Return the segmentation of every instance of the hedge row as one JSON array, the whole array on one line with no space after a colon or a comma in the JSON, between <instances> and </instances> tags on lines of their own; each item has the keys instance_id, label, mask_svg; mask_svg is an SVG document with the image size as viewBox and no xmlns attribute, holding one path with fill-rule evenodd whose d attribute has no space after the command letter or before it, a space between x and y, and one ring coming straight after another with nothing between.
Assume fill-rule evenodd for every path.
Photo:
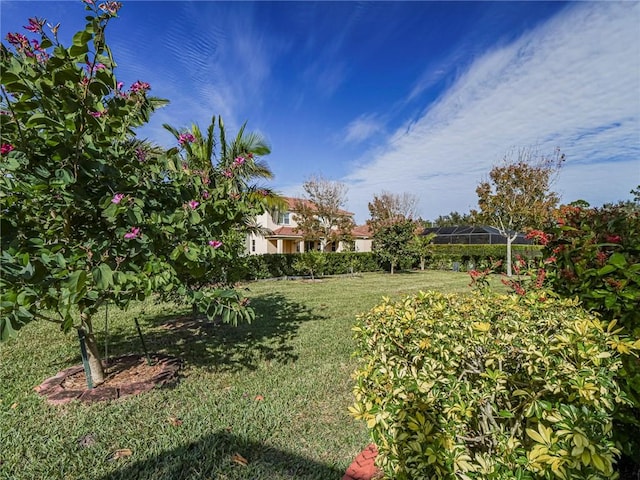
<instances>
[{"instance_id":1,"label":"hedge row","mask_svg":"<svg viewBox=\"0 0 640 480\"><path fill-rule=\"evenodd\" d=\"M492 261L506 259L506 247L502 245L432 245L432 255L427 258L426 268L444 270L456 270L465 271L469 269L489 266ZM299 271L294 268L294 264L301 254L276 254L254 255L246 257L242 277L247 280L256 279L275 278L300 275ZM320 275L333 275L389 270L388 266L381 262L374 252L340 252L340 253L326 253L326 265ZM528 260L542 255L540 246L523 245L513 246L513 255L519 255ZM410 255L399 263L400 269L415 269L419 267L419 259Z\"/></svg>"}]
</instances>

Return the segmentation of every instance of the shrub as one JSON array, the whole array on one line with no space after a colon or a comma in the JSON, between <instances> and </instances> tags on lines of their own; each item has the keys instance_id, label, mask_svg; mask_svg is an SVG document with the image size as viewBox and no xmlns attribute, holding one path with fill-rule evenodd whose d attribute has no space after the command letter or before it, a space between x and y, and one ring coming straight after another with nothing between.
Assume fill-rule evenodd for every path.
<instances>
[{"instance_id":1,"label":"shrub","mask_svg":"<svg viewBox=\"0 0 640 480\"><path fill-rule=\"evenodd\" d=\"M579 298L585 308L598 312L607 321L617 319L627 334L636 339L640 338L640 207L632 204L621 204L595 208L582 208L575 206L563 206L558 213L557 224L548 231L546 254L555 257L555 265L551 276L553 289L563 296ZM623 366L618 379L621 387L634 402L634 408L622 409L617 413L616 437L626 454L640 464L640 364L637 357L626 351L622 358Z\"/></svg>"},{"instance_id":2,"label":"shrub","mask_svg":"<svg viewBox=\"0 0 640 480\"><path fill-rule=\"evenodd\" d=\"M322 252L313 250L298 255L293 265L295 270L304 274L309 273L313 281L315 275L322 274L326 264L326 254Z\"/></svg>"},{"instance_id":3,"label":"shrub","mask_svg":"<svg viewBox=\"0 0 640 480\"><path fill-rule=\"evenodd\" d=\"M543 303L535 296L480 294L461 296L425 292L394 303L387 299L360 318L355 330L361 362L356 374L355 405L349 409L355 417L366 421L379 450L379 464L389 478L398 479L531 479L535 478L598 479L613 478L613 464L618 453L612 438L612 415L616 405L625 400L613 378L621 366L619 353L607 345L631 349L631 342L618 335L614 322L607 325L569 299L560 300L549 296Z\"/></svg>"}]
</instances>

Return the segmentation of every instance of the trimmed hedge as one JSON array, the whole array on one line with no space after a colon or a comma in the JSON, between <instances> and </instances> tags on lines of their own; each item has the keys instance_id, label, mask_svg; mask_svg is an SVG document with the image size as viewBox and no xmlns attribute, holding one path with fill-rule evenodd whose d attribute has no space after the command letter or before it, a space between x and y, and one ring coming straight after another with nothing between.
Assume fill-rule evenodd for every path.
<instances>
[{"instance_id":1,"label":"trimmed hedge","mask_svg":"<svg viewBox=\"0 0 640 480\"><path fill-rule=\"evenodd\" d=\"M246 257L246 266L245 279L255 279L276 278L300 275L300 271L295 268L296 261L303 255L295 252L295 254L276 254L254 255ZM369 252L342 252L338 253L324 253L326 262L320 275L331 275L377 271L381 269L373 253Z\"/></svg>"},{"instance_id":2,"label":"trimmed hedge","mask_svg":"<svg viewBox=\"0 0 640 480\"><path fill-rule=\"evenodd\" d=\"M473 269L480 269L489 267L499 260L503 260L503 265L506 260L506 245L479 245L435 244L431 246L433 254L427 259L427 268L441 270L447 270L458 269L461 271L467 271ZM512 256L520 255L526 261L542 257L542 247L537 245L512 245Z\"/></svg>"},{"instance_id":3,"label":"trimmed hedge","mask_svg":"<svg viewBox=\"0 0 640 480\"><path fill-rule=\"evenodd\" d=\"M432 245L432 255L426 259L426 267L430 269L466 271L475 268L486 267L492 264L492 260L506 259L506 245ZM242 271L241 277L246 280L250 280L294 276L301 274L293 267L300 254L293 254L275 254L253 255L245 257L245 263L237 268ZM326 264L320 275L336 275L352 273L372 272L388 269L388 264L381 262L374 252L340 252L338 253L326 253ZM526 260L541 257L541 246L518 245L513 247L514 255L519 254ZM409 256L399 261L399 268L405 270L419 268L419 259Z\"/></svg>"},{"instance_id":4,"label":"trimmed hedge","mask_svg":"<svg viewBox=\"0 0 640 480\"><path fill-rule=\"evenodd\" d=\"M426 291L394 303L388 299L360 317L355 332L361 365L356 372L355 405L349 409L355 417L366 421L379 451L378 463L387 477L398 480L421 479L584 479L601 480L613 478L613 465L619 455L614 442L612 428L614 410L624 397L615 381L616 372L622 367L619 353L608 345L629 347L631 342L597 317L578 306L575 300L547 297L541 302L537 294L528 296L491 294L457 295Z\"/></svg>"}]
</instances>

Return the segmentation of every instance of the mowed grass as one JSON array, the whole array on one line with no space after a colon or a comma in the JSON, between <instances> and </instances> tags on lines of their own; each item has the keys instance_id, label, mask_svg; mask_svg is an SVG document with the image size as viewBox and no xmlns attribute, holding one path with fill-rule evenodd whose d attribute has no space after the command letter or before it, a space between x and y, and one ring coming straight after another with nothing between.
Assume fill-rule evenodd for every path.
<instances>
[{"instance_id":1,"label":"mowed grass","mask_svg":"<svg viewBox=\"0 0 640 480\"><path fill-rule=\"evenodd\" d=\"M421 290L468 292L469 275L463 273L430 271L394 274L370 274L323 279L315 282L299 280L266 281L245 284L257 317L253 325L216 325L203 321L180 328L166 328L190 312L185 306L149 301L132 306L126 313L109 308L107 354L143 353L132 318L139 318L148 350L182 357L184 364L180 381L175 387L155 389L146 394L110 402L87 405L75 402L61 407L48 406L32 388L64 368L81 363L76 334L63 335L55 325L39 322L26 326L16 339L0 345L0 479L309 479L328 480L341 478L348 464L370 441L364 424L353 420L346 410L353 400L354 346L351 329L357 316L380 302L382 296L398 297ZM104 310L94 320L104 346ZM120 459L115 452L128 449Z\"/></svg>"}]
</instances>

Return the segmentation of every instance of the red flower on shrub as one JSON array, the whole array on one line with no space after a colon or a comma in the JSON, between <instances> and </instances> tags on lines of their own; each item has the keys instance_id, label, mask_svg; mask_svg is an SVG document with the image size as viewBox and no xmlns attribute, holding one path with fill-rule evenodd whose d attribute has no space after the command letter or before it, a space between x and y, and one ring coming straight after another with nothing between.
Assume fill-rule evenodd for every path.
<instances>
[{"instance_id":1,"label":"red flower on shrub","mask_svg":"<svg viewBox=\"0 0 640 480\"><path fill-rule=\"evenodd\" d=\"M619 244L621 241L621 237L618 235L607 235L606 234L605 239L608 243L614 243Z\"/></svg>"},{"instance_id":2,"label":"red flower on shrub","mask_svg":"<svg viewBox=\"0 0 640 480\"><path fill-rule=\"evenodd\" d=\"M8 153L14 150L14 146L10 144L6 143L5 143L1 145L0 153L3 155Z\"/></svg>"},{"instance_id":3,"label":"red flower on shrub","mask_svg":"<svg viewBox=\"0 0 640 480\"><path fill-rule=\"evenodd\" d=\"M537 242L541 245L547 245L549 242L549 236L544 232L540 230L532 230L530 231L529 231L525 238L528 239L532 239L537 240Z\"/></svg>"}]
</instances>

